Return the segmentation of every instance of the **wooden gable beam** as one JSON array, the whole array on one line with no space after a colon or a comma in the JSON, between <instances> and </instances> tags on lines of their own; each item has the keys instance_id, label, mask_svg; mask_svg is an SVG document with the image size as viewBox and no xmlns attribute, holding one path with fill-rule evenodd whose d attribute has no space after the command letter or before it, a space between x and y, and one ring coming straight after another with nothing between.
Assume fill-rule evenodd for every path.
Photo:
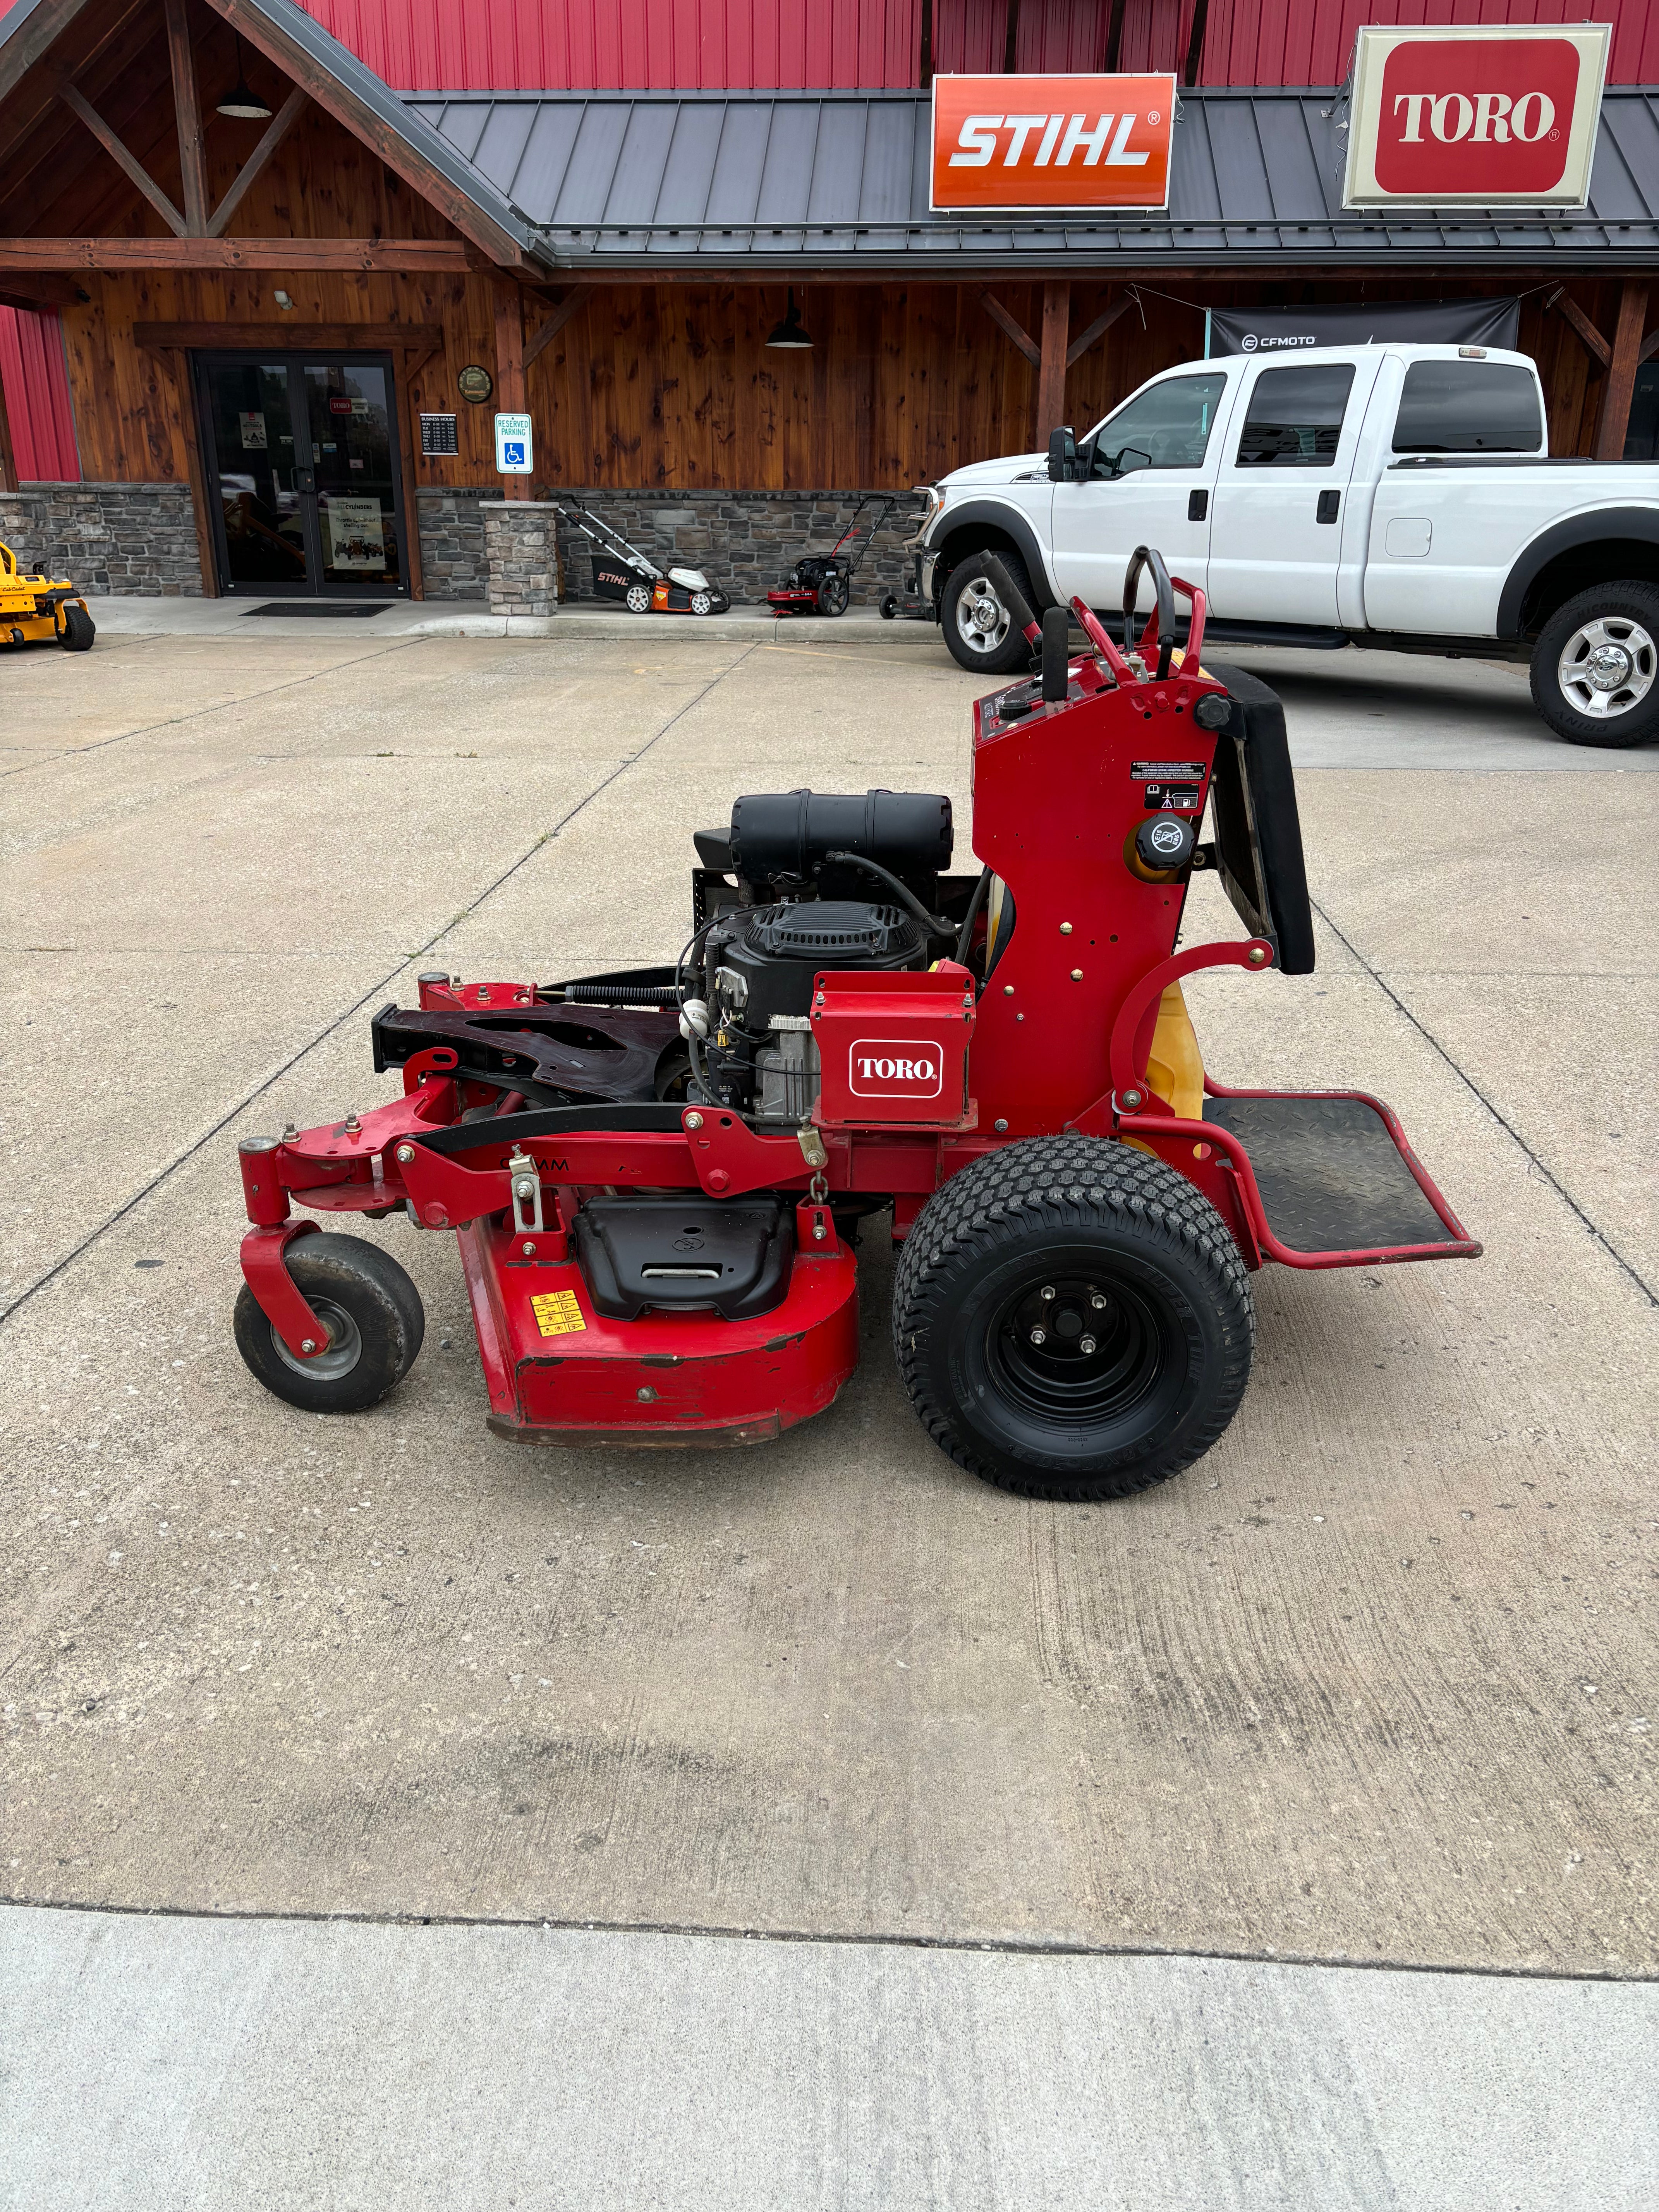
<instances>
[{"instance_id":1,"label":"wooden gable beam","mask_svg":"<svg viewBox=\"0 0 1659 2212\"><path fill-rule=\"evenodd\" d=\"M1132 304L1131 295L1127 295L1113 302L1091 322L1069 345L1066 357L1067 369L1091 349Z\"/></svg>"},{"instance_id":2,"label":"wooden gable beam","mask_svg":"<svg viewBox=\"0 0 1659 2212\"><path fill-rule=\"evenodd\" d=\"M185 236L187 228L185 219L166 193L124 143L67 78L61 78L57 86L58 95L117 163L148 201L161 214L176 236Z\"/></svg>"},{"instance_id":3,"label":"wooden gable beam","mask_svg":"<svg viewBox=\"0 0 1659 2212\"><path fill-rule=\"evenodd\" d=\"M277 112L228 188L206 228L209 237L220 237L240 202L267 167L307 105L310 95L302 88L295 88Z\"/></svg>"},{"instance_id":4,"label":"wooden gable beam","mask_svg":"<svg viewBox=\"0 0 1659 2212\"><path fill-rule=\"evenodd\" d=\"M27 20L0 46L0 100L4 99L30 68L45 56L61 33L82 13L88 0L40 0Z\"/></svg>"},{"instance_id":5,"label":"wooden gable beam","mask_svg":"<svg viewBox=\"0 0 1659 2212\"><path fill-rule=\"evenodd\" d=\"M1040 367L1042 359L1041 348L1029 335L1012 315L990 291L985 290L980 294L980 305L1033 366Z\"/></svg>"},{"instance_id":6,"label":"wooden gable beam","mask_svg":"<svg viewBox=\"0 0 1659 2212\"><path fill-rule=\"evenodd\" d=\"M473 200L422 156L408 141L248 0L207 0L210 7L349 131L369 146L381 160L495 264L539 275L544 273L527 260L517 240L498 226Z\"/></svg>"},{"instance_id":7,"label":"wooden gable beam","mask_svg":"<svg viewBox=\"0 0 1659 2212\"><path fill-rule=\"evenodd\" d=\"M81 286L65 276L45 272L27 276L0 276L0 305L28 312L55 311L61 308L84 304L88 296Z\"/></svg>"},{"instance_id":8,"label":"wooden gable beam","mask_svg":"<svg viewBox=\"0 0 1659 2212\"><path fill-rule=\"evenodd\" d=\"M166 31L173 86L186 228L190 235L206 235L209 202L203 124L186 12L186 0L165 0Z\"/></svg>"},{"instance_id":9,"label":"wooden gable beam","mask_svg":"<svg viewBox=\"0 0 1659 2212\"><path fill-rule=\"evenodd\" d=\"M523 346L523 364L526 372L558 333L585 302L589 295L584 289L573 288L558 301L550 313Z\"/></svg>"}]
</instances>

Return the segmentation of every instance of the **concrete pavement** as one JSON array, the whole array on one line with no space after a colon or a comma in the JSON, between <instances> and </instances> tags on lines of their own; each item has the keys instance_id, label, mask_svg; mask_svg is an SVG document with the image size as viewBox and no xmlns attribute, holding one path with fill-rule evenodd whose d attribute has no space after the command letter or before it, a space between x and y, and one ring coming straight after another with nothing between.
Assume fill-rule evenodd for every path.
<instances>
[{"instance_id":1,"label":"concrete pavement","mask_svg":"<svg viewBox=\"0 0 1659 2212\"><path fill-rule=\"evenodd\" d=\"M1243 1412L1221 1446L1176 1483L1108 1510L1029 1504L961 1477L914 1423L885 1351L888 1258L866 1249L864 1369L832 1413L764 1450L730 1455L532 1453L489 1438L453 1247L399 1226L378 1228L427 1301L427 1350L397 1395L361 1420L307 1420L258 1390L232 1347L239 1135L373 1102L366 1014L428 965L510 976L672 957L684 934L690 835L745 789L880 784L951 791L966 858L968 678L919 629L864 640L848 622L783 644L657 630L490 641L251 621L233 637L151 635L9 661L1 766L9 1006L3 1326L5 1893L27 1906L471 1920L485 1952L511 1920L855 1939L846 1956L890 1958L890 1938L1642 1978L1658 1955L1651 1880L1654 1298L1659 1280L1654 1068L1656 752L1589 756L1547 738L1514 670L1354 655L1254 654L1288 700L1322 950L1315 977L1210 975L1189 994L1208 1062L1224 1081L1362 1086L1386 1097L1488 1255L1478 1264L1258 1278L1258 1364ZM1411 1976L1376 2056L1408 2102L1437 2094L1408 2038L1413 1992L1445 1986L1449 2017L1517 1984ZM187 1963L226 1930L167 1919L186 1989L166 2020L199 2056L220 1966ZM1011 2027L994 2163L1024 2155L1018 2102L1043 2075ZM47 1947L65 2033L96 2039L103 1984ZM1241 2163L1226 2194L1146 2166L1139 2202L1303 2203L1248 2193ZM1386 2151L1336 2203L1431 2203ZM234 2080L203 2140L245 2160L250 2108ZM1581 2002L1616 2043L1629 1991L1591 1984ZM1285 1990L1392 1982L1279 1964ZM866 2136L841 2135L842 2196L858 2203ZM275 1969L349 1986L354 1953ZM1189 930L1240 933L1206 881ZM351 2171L344 2120L302 2172ZM1491 2076L1493 2115L1523 2113L1519 2075ZM441 2003L416 2088L446 2075ZM1612 2108L1590 2173L1622 2172ZM945 2167L911 2201L967 2202ZM766 1948L786 1986L809 1946ZM592 2142L623 2155L601 2100ZM136 1923L47 1914L60 1932Z\"/></svg>"},{"instance_id":2,"label":"concrete pavement","mask_svg":"<svg viewBox=\"0 0 1659 2212\"><path fill-rule=\"evenodd\" d=\"M1646 2212L1659 2155L1659 1995L1651 1987L1275 1966L1200 1959L1068 1957L485 1927L409 1927L146 1918L19 1910L0 1916L0 1971L8 1995L6 2203L16 2212L204 2212L253 2203L270 2212L488 2212L661 2207L678 2212L904 2212L973 2207L975 2212Z\"/></svg>"}]
</instances>

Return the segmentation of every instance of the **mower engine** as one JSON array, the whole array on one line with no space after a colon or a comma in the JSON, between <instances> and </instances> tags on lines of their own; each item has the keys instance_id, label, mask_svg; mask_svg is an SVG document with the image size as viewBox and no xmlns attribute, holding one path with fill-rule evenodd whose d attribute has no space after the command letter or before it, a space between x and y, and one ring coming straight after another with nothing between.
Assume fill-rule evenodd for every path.
<instances>
[{"instance_id":1,"label":"mower engine","mask_svg":"<svg viewBox=\"0 0 1659 2212\"><path fill-rule=\"evenodd\" d=\"M707 1037L704 1096L771 1122L810 1119L819 1100L820 1063L812 1018L816 978L823 972L921 972L955 939L956 928L929 911L952 853L951 801L942 795L872 791L854 797L801 792L741 797L733 808L729 834L701 832L696 842L706 862L736 879L737 901L718 911L703 933L694 978L703 988L686 1007L683 1024L689 1044Z\"/></svg>"}]
</instances>

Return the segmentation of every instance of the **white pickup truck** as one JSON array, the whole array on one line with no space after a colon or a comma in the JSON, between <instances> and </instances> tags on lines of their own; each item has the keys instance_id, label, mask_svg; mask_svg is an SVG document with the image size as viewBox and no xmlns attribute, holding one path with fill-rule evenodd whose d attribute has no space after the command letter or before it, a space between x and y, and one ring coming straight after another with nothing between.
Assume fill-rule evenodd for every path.
<instances>
[{"instance_id":1,"label":"white pickup truck","mask_svg":"<svg viewBox=\"0 0 1659 2212\"><path fill-rule=\"evenodd\" d=\"M1548 458L1543 392L1527 356L1469 347L1382 344L1185 363L1147 382L1082 440L1056 430L1048 451L960 468L933 486L917 544L917 591L935 607L950 650L963 667L1001 674L1024 664L1028 650L976 557L990 550L1015 563L1037 610L1076 597L1103 613L1120 609L1127 562L1137 544L1157 547L1172 572L1207 592L1212 640L1504 658L1528 661L1538 711L1563 738L1598 746L1629 746L1659 734L1659 465Z\"/></svg>"}]
</instances>

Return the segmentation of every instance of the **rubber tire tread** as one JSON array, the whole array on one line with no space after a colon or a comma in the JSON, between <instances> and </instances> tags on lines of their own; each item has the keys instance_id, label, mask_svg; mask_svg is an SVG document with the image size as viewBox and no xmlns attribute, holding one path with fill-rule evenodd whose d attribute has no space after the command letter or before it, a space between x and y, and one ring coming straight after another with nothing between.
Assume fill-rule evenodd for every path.
<instances>
[{"instance_id":1,"label":"rubber tire tread","mask_svg":"<svg viewBox=\"0 0 1659 2212\"><path fill-rule=\"evenodd\" d=\"M996 653L983 657L968 654L965 648L959 650L955 614L956 585L963 569L979 562L986 550L994 551L1029 605L1035 605L1036 600L1025 562L1018 553L997 548L984 548L957 561L946 580L940 603L940 623L946 647L958 665L971 672L1000 676L1024 671L1032 659L1031 647L1023 633L1011 625L1008 637Z\"/></svg>"},{"instance_id":2,"label":"rubber tire tread","mask_svg":"<svg viewBox=\"0 0 1659 2212\"><path fill-rule=\"evenodd\" d=\"M90 650L95 637L95 625L89 613L78 605L66 603L60 608L64 627L58 636L58 643L65 651L80 652Z\"/></svg>"},{"instance_id":3,"label":"rubber tire tread","mask_svg":"<svg viewBox=\"0 0 1659 2212\"><path fill-rule=\"evenodd\" d=\"M1558 607L1541 628L1529 660L1529 685L1536 710L1555 733L1571 744L1614 750L1629 749L1659 737L1659 680L1641 704L1612 722L1602 723L1582 714L1569 704L1557 684L1556 672L1560 653L1571 633L1593 614L1623 616L1640 622L1659 645L1659 587L1635 580L1623 580L1592 586Z\"/></svg>"},{"instance_id":4,"label":"rubber tire tread","mask_svg":"<svg viewBox=\"0 0 1659 2212\"><path fill-rule=\"evenodd\" d=\"M982 1158L946 1182L926 1204L900 1250L891 1300L895 1356L906 1391L930 1437L958 1466L1000 1488L1035 1498L1101 1500L1138 1494L1179 1474L1215 1444L1233 1418L1249 1382L1255 1335L1254 1304L1248 1270L1234 1238L1216 1209L1183 1176L1164 1162L1121 1144L1076 1134L1023 1139ZM1212 1279L1228 1346L1203 1421L1151 1462L1092 1486L989 1462L958 1437L948 1411L931 1396L915 1340L928 1326L927 1306L948 1271L994 1244L999 1227L1011 1218L1058 1231L1086 1226L1107 1210L1127 1214L1155 1237L1167 1239Z\"/></svg>"},{"instance_id":5,"label":"rubber tire tread","mask_svg":"<svg viewBox=\"0 0 1659 2212\"><path fill-rule=\"evenodd\" d=\"M371 1243L350 1236L318 1232L291 1243L284 1257L290 1274L307 1298L329 1298L349 1313L362 1340L362 1355L348 1375L333 1379L312 1376L287 1365L271 1341L270 1324L246 1282L236 1301L234 1326L238 1349L251 1371L273 1395L307 1412L326 1413L364 1412L384 1398L405 1375L421 1350L424 1331L424 1310L415 1285L400 1264Z\"/></svg>"}]
</instances>

